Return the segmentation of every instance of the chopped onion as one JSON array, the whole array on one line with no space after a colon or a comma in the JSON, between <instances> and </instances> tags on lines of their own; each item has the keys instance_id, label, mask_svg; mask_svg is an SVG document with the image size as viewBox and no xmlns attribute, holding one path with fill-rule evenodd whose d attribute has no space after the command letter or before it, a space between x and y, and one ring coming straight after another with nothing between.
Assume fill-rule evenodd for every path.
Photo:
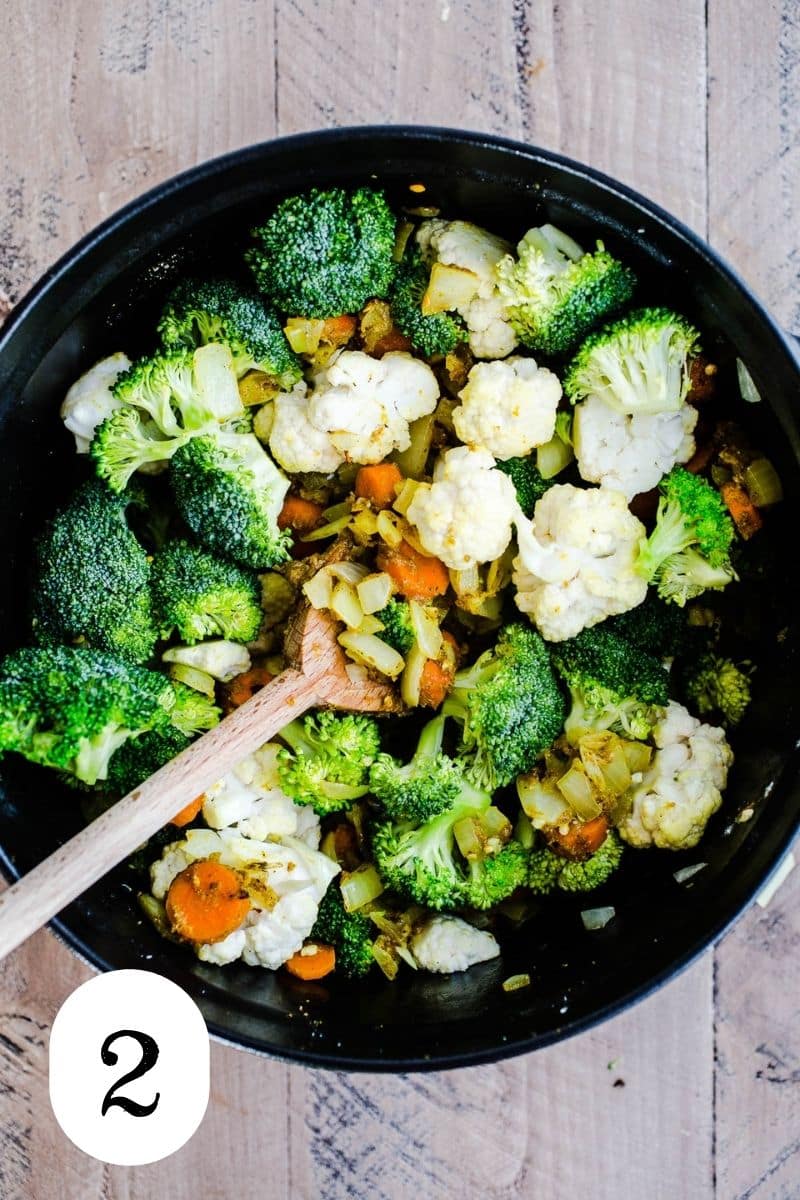
<instances>
[{"instance_id":1,"label":"chopped onion","mask_svg":"<svg viewBox=\"0 0 800 1200\"><path fill-rule=\"evenodd\" d=\"M298 354L313 354L318 348L324 328L324 321L297 317L288 319L284 329L285 335L292 349Z\"/></svg>"},{"instance_id":2,"label":"chopped onion","mask_svg":"<svg viewBox=\"0 0 800 1200\"><path fill-rule=\"evenodd\" d=\"M748 403L760 403L761 397L747 368L741 359L737 358L736 362L737 366L737 374L740 392L744 401Z\"/></svg>"},{"instance_id":3,"label":"chopped onion","mask_svg":"<svg viewBox=\"0 0 800 1200\"><path fill-rule=\"evenodd\" d=\"M326 568L332 577L338 579L355 586L369 574L368 568L362 564L350 561L342 561L329 564Z\"/></svg>"},{"instance_id":4,"label":"chopped onion","mask_svg":"<svg viewBox=\"0 0 800 1200\"><path fill-rule=\"evenodd\" d=\"M743 474L743 481L752 502L757 508L764 508L779 502L783 499L783 490L781 481L773 465L767 458L762 457L755 460L746 467Z\"/></svg>"},{"instance_id":5,"label":"chopped onion","mask_svg":"<svg viewBox=\"0 0 800 1200\"><path fill-rule=\"evenodd\" d=\"M673 876L676 882L683 883L691 878L700 871L704 869L708 864L704 862L685 867L674 872Z\"/></svg>"},{"instance_id":6,"label":"chopped onion","mask_svg":"<svg viewBox=\"0 0 800 1200\"><path fill-rule=\"evenodd\" d=\"M406 705L410 707L415 707L419 705L422 673L428 658L416 643L407 655L401 681L401 696Z\"/></svg>"},{"instance_id":7,"label":"chopped onion","mask_svg":"<svg viewBox=\"0 0 800 1200\"><path fill-rule=\"evenodd\" d=\"M599 907L582 911L580 915L584 926L588 930L592 931L604 928L616 915L615 909L612 905L607 907Z\"/></svg>"},{"instance_id":8,"label":"chopped onion","mask_svg":"<svg viewBox=\"0 0 800 1200\"><path fill-rule=\"evenodd\" d=\"M530 986L531 981L530 976L526 973L521 973L509 977L502 982L502 987L505 992L509 993Z\"/></svg>"},{"instance_id":9,"label":"chopped onion","mask_svg":"<svg viewBox=\"0 0 800 1200\"><path fill-rule=\"evenodd\" d=\"M388 937L381 935L372 943L373 955L378 966L388 980L393 981L398 972L397 948Z\"/></svg>"},{"instance_id":10,"label":"chopped onion","mask_svg":"<svg viewBox=\"0 0 800 1200\"><path fill-rule=\"evenodd\" d=\"M364 544L377 533L377 521L376 514L370 509L366 508L358 511L352 517L350 523L349 528L359 543Z\"/></svg>"},{"instance_id":11,"label":"chopped onion","mask_svg":"<svg viewBox=\"0 0 800 1200\"><path fill-rule=\"evenodd\" d=\"M368 863L360 866L352 872L343 871L340 885L345 909L349 912L355 911L378 897L384 890L384 886L374 865Z\"/></svg>"},{"instance_id":12,"label":"chopped onion","mask_svg":"<svg viewBox=\"0 0 800 1200\"><path fill-rule=\"evenodd\" d=\"M597 799L591 782L581 764L576 759L565 774L556 782L556 786L577 816L582 820L590 820L601 814L602 808Z\"/></svg>"},{"instance_id":13,"label":"chopped onion","mask_svg":"<svg viewBox=\"0 0 800 1200\"><path fill-rule=\"evenodd\" d=\"M394 510L404 516L416 492L420 486L426 486L412 479L406 479L394 502L393 506Z\"/></svg>"},{"instance_id":14,"label":"chopped onion","mask_svg":"<svg viewBox=\"0 0 800 1200\"><path fill-rule=\"evenodd\" d=\"M437 659L442 647L442 636L438 621L430 609L425 607L417 601L412 599L409 603L410 618L416 641L423 653L430 659Z\"/></svg>"},{"instance_id":15,"label":"chopped onion","mask_svg":"<svg viewBox=\"0 0 800 1200\"><path fill-rule=\"evenodd\" d=\"M483 857L484 844L479 831L479 823L475 817L465 817L453 824L453 836L463 857L468 860L476 860Z\"/></svg>"},{"instance_id":16,"label":"chopped onion","mask_svg":"<svg viewBox=\"0 0 800 1200\"><path fill-rule=\"evenodd\" d=\"M364 614L370 614L378 612L384 608L388 603L393 591L393 585L390 576L384 572L366 575L357 585L358 598Z\"/></svg>"},{"instance_id":17,"label":"chopped onion","mask_svg":"<svg viewBox=\"0 0 800 1200\"><path fill-rule=\"evenodd\" d=\"M398 945L395 947L398 957L414 970L418 970L418 963L409 949L402 945Z\"/></svg>"},{"instance_id":18,"label":"chopped onion","mask_svg":"<svg viewBox=\"0 0 800 1200\"><path fill-rule=\"evenodd\" d=\"M211 675L195 667L182 663L172 663L169 672L171 678L205 695L208 699L213 700L215 695L215 683Z\"/></svg>"},{"instance_id":19,"label":"chopped onion","mask_svg":"<svg viewBox=\"0 0 800 1200\"><path fill-rule=\"evenodd\" d=\"M365 634L380 634L385 628L383 624L377 617L370 615L363 615L360 623L357 627L357 632Z\"/></svg>"},{"instance_id":20,"label":"chopped onion","mask_svg":"<svg viewBox=\"0 0 800 1200\"><path fill-rule=\"evenodd\" d=\"M431 413L415 420L409 425L410 443L405 450L394 455L393 458L404 477L418 480L424 473L428 458L430 453L435 422L435 414Z\"/></svg>"},{"instance_id":21,"label":"chopped onion","mask_svg":"<svg viewBox=\"0 0 800 1200\"><path fill-rule=\"evenodd\" d=\"M270 402L265 403L256 411L253 422L253 432L260 442L265 444L268 443L274 422L274 404Z\"/></svg>"},{"instance_id":22,"label":"chopped onion","mask_svg":"<svg viewBox=\"0 0 800 1200\"><path fill-rule=\"evenodd\" d=\"M562 797L552 787L545 784L534 775L528 775L517 778L517 790L521 805L534 829L542 829L566 823L571 820L572 813Z\"/></svg>"},{"instance_id":23,"label":"chopped onion","mask_svg":"<svg viewBox=\"0 0 800 1200\"><path fill-rule=\"evenodd\" d=\"M648 767L652 757L652 748L644 742L629 740L622 740L621 742L624 754L631 774L644 771Z\"/></svg>"},{"instance_id":24,"label":"chopped onion","mask_svg":"<svg viewBox=\"0 0 800 1200\"><path fill-rule=\"evenodd\" d=\"M303 591L308 601L313 608L320 610L330 608L333 588L333 582L328 567L324 567L303 585Z\"/></svg>"},{"instance_id":25,"label":"chopped onion","mask_svg":"<svg viewBox=\"0 0 800 1200\"><path fill-rule=\"evenodd\" d=\"M473 564L462 570L449 570L451 584L458 597L477 594L481 589L480 573L477 564Z\"/></svg>"},{"instance_id":26,"label":"chopped onion","mask_svg":"<svg viewBox=\"0 0 800 1200\"><path fill-rule=\"evenodd\" d=\"M558 437L554 437L551 441L538 447L536 453L536 464L537 468L544 479L549 479L554 477L567 466L574 458L573 449Z\"/></svg>"},{"instance_id":27,"label":"chopped onion","mask_svg":"<svg viewBox=\"0 0 800 1200\"><path fill-rule=\"evenodd\" d=\"M518 815L514 831L514 837L523 847L528 850L532 849L535 841L535 833L532 825L530 819L523 810Z\"/></svg>"},{"instance_id":28,"label":"chopped onion","mask_svg":"<svg viewBox=\"0 0 800 1200\"><path fill-rule=\"evenodd\" d=\"M355 589L348 583L340 581L334 586L331 597L330 610L341 620L352 629L358 629L362 622L364 617Z\"/></svg>"},{"instance_id":29,"label":"chopped onion","mask_svg":"<svg viewBox=\"0 0 800 1200\"><path fill-rule=\"evenodd\" d=\"M397 678L403 672L405 664L402 656L385 642L373 634L365 634L349 630L339 635L338 641L354 660L393 679Z\"/></svg>"},{"instance_id":30,"label":"chopped onion","mask_svg":"<svg viewBox=\"0 0 800 1200\"><path fill-rule=\"evenodd\" d=\"M345 664L345 672L352 683L359 685L365 682L368 678L368 674L365 668L361 665L354 662L349 662Z\"/></svg>"},{"instance_id":31,"label":"chopped onion","mask_svg":"<svg viewBox=\"0 0 800 1200\"><path fill-rule=\"evenodd\" d=\"M388 510L381 510L378 514L376 520L376 531L383 541L392 548L398 547L404 539L404 535L399 523L399 519L397 515Z\"/></svg>"},{"instance_id":32,"label":"chopped onion","mask_svg":"<svg viewBox=\"0 0 800 1200\"><path fill-rule=\"evenodd\" d=\"M512 831L511 823L506 815L496 806L492 805L481 815L480 824L486 839L496 839L501 842L506 842L510 839Z\"/></svg>"},{"instance_id":33,"label":"chopped onion","mask_svg":"<svg viewBox=\"0 0 800 1200\"><path fill-rule=\"evenodd\" d=\"M476 296L480 283L479 277L472 270L439 262L435 262L431 269L428 286L421 300L421 311L425 315L457 310L469 304Z\"/></svg>"}]
</instances>

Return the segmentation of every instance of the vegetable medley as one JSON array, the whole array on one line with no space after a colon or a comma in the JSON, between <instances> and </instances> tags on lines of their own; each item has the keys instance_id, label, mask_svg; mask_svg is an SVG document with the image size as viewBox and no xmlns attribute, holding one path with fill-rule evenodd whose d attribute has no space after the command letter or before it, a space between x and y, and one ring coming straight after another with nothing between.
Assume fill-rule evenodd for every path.
<instances>
[{"instance_id":1,"label":"vegetable medley","mask_svg":"<svg viewBox=\"0 0 800 1200\"><path fill-rule=\"evenodd\" d=\"M782 492L775 469L724 412L716 365L700 349L700 334L680 312L635 304L637 277L598 242L590 249L549 224L528 230L515 248L502 235L425 209L396 216L380 191L363 188L292 195L264 217L235 279L182 279L165 301L149 354L132 363L121 351L97 363L70 388L60 413L88 467L87 479L41 534L35 551L31 643L0 663L0 751L19 753L108 802L128 792L281 672L284 627L302 604L331 613L351 677L394 681L404 713L383 718L319 710L293 723L184 809L148 846L149 883L140 904L164 936L189 945L208 963L243 962L311 979L413 969L452 973L499 955L503 929L568 893L582 893L587 930L613 919L614 873L632 850L694 848L720 804L733 756L727 737L751 701L752 666L726 652L715 602Z\"/></svg>"}]
</instances>

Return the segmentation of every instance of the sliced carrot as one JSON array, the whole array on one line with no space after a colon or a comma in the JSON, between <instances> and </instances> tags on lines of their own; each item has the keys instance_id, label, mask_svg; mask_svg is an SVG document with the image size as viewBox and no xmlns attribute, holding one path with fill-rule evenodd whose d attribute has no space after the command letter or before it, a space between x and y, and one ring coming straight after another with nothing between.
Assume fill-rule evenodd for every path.
<instances>
[{"instance_id":1,"label":"sliced carrot","mask_svg":"<svg viewBox=\"0 0 800 1200\"><path fill-rule=\"evenodd\" d=\"M222 706L226 715L250 699L254 693L273 679L274 675L262 665L257 665L236 676L222 687Z\"/></svg>"},{"instance_id":2,"label":"sliced carrot","mask_svg":"<svg viewBox=\"0 0 800 1200\"><path fill-rule=\"evenodd\" d=\"M340 346L345 344L354 336L357 326L357 317L350 315L342 315L325 319L320 339L329 345Z\"/></svg>"},{"instance_id":3,"label":"sliced carrot","mask_svg":"<svg viewBox=\"0 0 800 1200\"><path fill-rule=\"evenodd\" d=\"M243 889L237 872L219 862L211 860L199 860L181 871L171 883L166 900L166 912L172 930L181 937L197 943L211 943L222 940L241 925L250 910L250 901Z\"/></svg>"},{"instance_id":4,"label":"sliced carrot","mask_svg":"<svg viewBox=\"0 0 800 1200\"><path fill-rule=\"evenodd\" d=\"M752 502L745 488L741 485L732 480L723 484L720 489L720 494L728 509L740 536L746 540L753 536L763 525L763 520L758 510Z\"/></svg>"},{"instance_id":5,"label":"sliced carrot","mask_svg":"<svg viewBox=\"0 0 800 1200\"><path fill-rule=\"evenodd\" d=\"M183 827L189 824L197 816L201 809L205 798L205 794L201 794L181 809L171 820L171 824L179 827Z\"/></svg>"},{"instance_id":6,"label":"sliced carrot","mask_svg":"<svg viewBox=\"0 0 800 1200\"><path fill-rule=\"evenodd\" d=\"M391 507L397 497L397 490L403 481L403 476L398 466L390 461L363 467L358 470L355 481L355 496L368 500L374 509L385 509Z\"/></svg>"},{"instance_id":7,"label":"sliced carrot","mask_svg":"<svg viewBox=\"0 0 800 1200\"><path fill-rule=\"evenodd\" d=\"M449 586L449 575L446 567L438 558L425 556L416 551L408 542L402 541L398 547L382 547L377 556L377 566L391 576L400 592L409 599L429 600L446 593Z\"/></svg>"},{"instance_id":8,"label":"sliced carrot","mask_svg":"<svg viewBox=\"0 0 800 1200\"><path fill-rule=\"evenodd\" d=\"M321 943L307 943L303 948L286 961L285 968L294 976L303 980L316 980L324 977L334 970L336 961L335 950L332 946Z\"/></svg>"},{"instance_id":9,"label":"sliced carrot","mask_svg":"<svg viewBox=\"0 0 800 1200\"><path fill-rule=\"evenodd\" d=\"M708 466L714 456L715 450L713 444L709 442L702 446L698 446L691 458L684 465L685 469L690 472L696 474L703 472Z\"/></svg>"},{"instance_id":10,"label":"sliced carrot","mask_svg":"<svg viewBox=\"0 0 800 1200\"><path fill-rule=\"evenodd\" d=\"M429 659L424 665L420 679L420 685L419 702L420 706L436 709L442 705L453 683L453 673L449 671L437 661Z\"/></svg>"},{"instance_id":11,"label":"sliced carrot","mask_svg":"<svg viewBox=\"0 0 800 1200\"><path fill-rule=\"evenodd\" d=\"M322 518L323 509L320 504L302 498L296 495L287 495L278 518L278 525L280 529L290 528L294 531L302 533L309 532L318 526Z\"/></svg>"},{"instance_id":12,"label":"sliced carrot","mask_svg":"<svg viewBox=\"0 0 800 1200\"><path fill-rule=\"evenodd\" d=\"M585 860L597 851L604 841L608 833L609 823L603 814L587 822L573 822L564 834L557 829L547 831L546 838L551 849L563 857L578 861Z\"/></svg>"}]
</instances>

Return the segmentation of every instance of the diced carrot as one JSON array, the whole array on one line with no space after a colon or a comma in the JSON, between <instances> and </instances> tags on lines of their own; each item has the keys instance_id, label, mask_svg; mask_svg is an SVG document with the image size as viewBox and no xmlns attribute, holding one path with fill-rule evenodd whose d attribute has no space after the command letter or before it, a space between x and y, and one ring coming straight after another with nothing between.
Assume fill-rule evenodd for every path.
<instances>
[{"instance_id":1,"label":"diced carrot","mask_svg":"<svg viewBox=\"0 0 800 1200\"><path fill-rule=\"evenodd\" d=\"M336 958L335 950L332 946L321 943L307 943L301 950L296 953L284 964L287 971L296 977L303 980L316 980L324 977L334 971Z\"/></svg>"},{"instance_id":2,"label":"diced carrot","mask_svg":"<svg viewBox=\"0 0 800 1200\"><path fill-rule=\"evenodd\" d=\"M587 822L573 822L564 834L559 829L547 830L546 837L548 844L553 851L563 857L578 861L585 860L597 851L607 836L609 828L608 820L603 814Z\"/></svg>"},{"instance_id":3,"label":"diced carrot","mask_svg":"<svg viewBox=\"0 0 800 1200\"><path fill-rule=\"evenodd\" d=\"M201 809L205 798L205 794L201 794L191 801L185 806L172 818L171 823L176 826L183 827L187 825L197 816Z\"/></svg>"},{"instance_id":4,"label":"diced carrot","mask_svg":"<svg viewBox=\"0 0 800 1200\"><path fill-rule=\"evenodd\" d=\"M397 497L397 490L403 481L403 476L396 463L384 462L360 467L355 478L355 496L369 500L371 506L376 509L385 509L391 507Z\"/></svg>"},{"instance_id":5,"label":"diced carrot","mask_svg":"<svg viewBox=\"0 0 800 1200\"><path fill-rule=\"evenodd\" d=\"M419 706L437 709L442 705L453 683L453 674L437 661L430 659L424 664L420 679Z\"/></svg>"},{"instance_id":6,"label":"diced carrot","mask_svg":"<svg viewBox=\"0 0 800 1200\"><path fill-rule=\"evenodd\" d=\"M705 470L713 458L715 451L713 444L709 442L703 445L698 446L691 458L684 465L686 470L695 474L699 474Z\"/></svg>"},{"instance_id":7,"label":"diced carrot","mask_svg":"<svg viewBox=\"0 0 800 1200\"><path fill-rule=\"evenodd\" d=\"M166 913L172 930L181 937L197 943L211 943L222 940L241 925L250 910L250 902L241 885L241 879L237 872L219 862L211 860L199 860L181 871L171 883L166 900Z\"/></svg>"},{"instance_id":8,"label":"diced carrot","mask_svg":"<svg viewBox=\"0 0 800 1200\"><path fill-rule=\"evenodd\" d=\"M275 676L262 665L257 665L236 676L221 688L222 706L226 716L251 698L253 694L272 680Z\"/></svg>"},{"instance_id":9,"label":"diced carrot","mask_svg":"<svg viewBox=\"0 0 800 1200\"><path fill-rule=\"evenodd\" d=\"M377 556L377 566L391 577L400 592L408 599L429 600L446 593L449 586L449 575L446 567L438 558L425 556L416 551L408 542L402 541L398 547L382 547Z\"/></svg>"},{"instance_id":10,"label":"diced carrot","mask_svg":"<svg viewBox=\"0 0 800 1200\"><path fill-rule=\"evenodd\" d=\"M758 510L752 502L745 488L741 485L732 480L723 484L720 489L720 493L728 509L740 536L746 540L753 536L763 526L763 520Z\"/></svg>"},{"instance_id":11,"label":"diced carrot","mask_svg":"<svg viewBox=\"0 0 800 1200\"><path fill-rule=\"evenodd\" d=\"M350 315L339 315L341 316L327 318L324 322L320 340L334 346L340 346L345 344L354 336L357 326L357 317Z\"/></svg>"},{"instance_id":12,"label":"diced carrot","mask_svg":"<svg viewBox=\"0 0 800 1200\"><path fill-rule=\"evenodd\" d=\"M323 509L321 505L298 496L289 494L286 498L278 518L278 525L280 529L288 528L300 533L305 533L309 532L318 526L322 518Z\"/></svg>"}]
</instances>

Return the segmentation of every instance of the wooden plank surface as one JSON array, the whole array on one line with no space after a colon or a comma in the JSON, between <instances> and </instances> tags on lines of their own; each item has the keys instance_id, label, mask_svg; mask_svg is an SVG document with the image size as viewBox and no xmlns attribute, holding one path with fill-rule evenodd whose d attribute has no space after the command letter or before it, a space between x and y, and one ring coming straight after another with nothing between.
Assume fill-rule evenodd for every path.
<instances>
[{"instance_id":1,"label":"wooden plank surface","mask_svg":"<svg viewBox=\"0 0 800 1200\"><path fill-rule=\"evenodd\" d=\"M16 114L4 131L0 220L0 286L16 299L45 266L97 220L155 182L203 158L275 134L326 125L388 120L447 124L517 135L583 159L628 181L704 232L707 220L706 57L712 56L708 136L712 239L737 260L789 323L797 312L797 193L796 51L793 0L756 6L713 0L693 0L666 7L652 0L535 0L412 0L411 4L300 0L76 0L11 7L0 7L3 111ZM0 980L0 1197L4 1200L201 1200L368 1197L619 1197L794 1196L800 1192L792 1139L797 1137L796 1001L798 932L788 888L765 914L751 913L716 955L717 1020L712 1016L712 956L630 1013L567 1045L496 1066L398 1079L330 1074L290 1067L215 1045L212 1056L212 1102L201 1130L183 1150L162 1164L131 1170L104 1167L71 1147L55 1125L47 1100L45 1036L59 1003L90 972L45 932L5 963Z\"/></svg>"}]
</instances>

